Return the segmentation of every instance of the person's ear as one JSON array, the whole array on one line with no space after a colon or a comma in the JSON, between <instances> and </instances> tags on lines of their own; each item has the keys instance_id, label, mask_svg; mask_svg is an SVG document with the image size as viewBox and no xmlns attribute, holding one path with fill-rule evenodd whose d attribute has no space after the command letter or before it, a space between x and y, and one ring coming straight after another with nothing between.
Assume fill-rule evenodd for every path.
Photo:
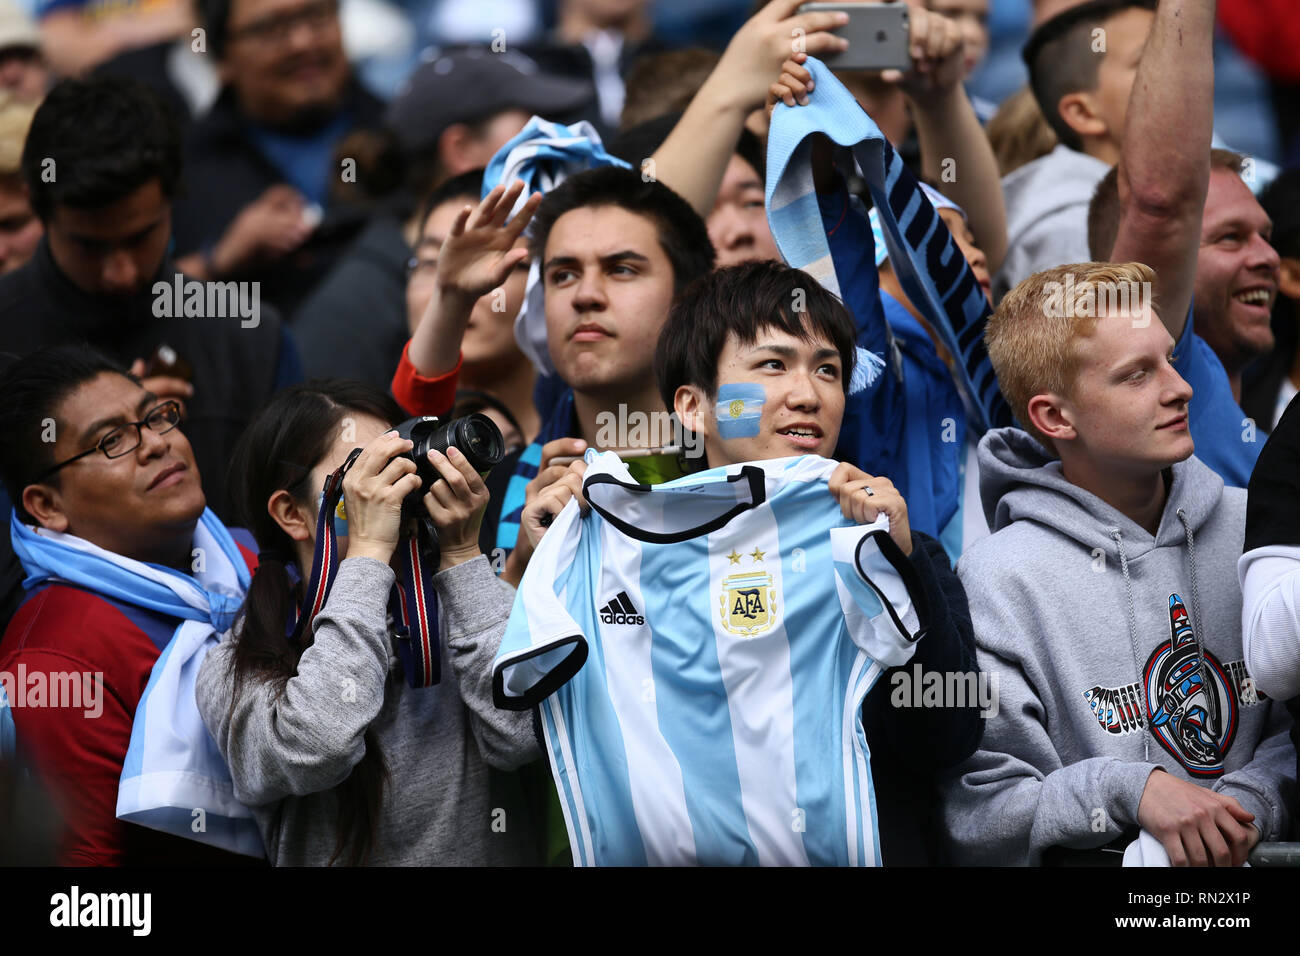
<instances>
[{"instance_id":1,"label":"person's ear","mask_svg":"<svg viewBox=\"0 0 1300 956\"><path fill-rule=\"evenodd\" d=\"M1058 112L1065 123L1082 139L1086 137L1102 137L1108 133L1107 123L1096 109L1092 94L1080 91L1064 95L1058 102Z\"/></svg>"},{"instance_id":2,"label":"person's ear","mask_svg":"<svg viewBox=\"0 0 1300 956\"><path fill-rule=\"evenodd\" d=\"M24 488L21 497L22 508L34 519L40 527L53 531L66 532L69 526L69 522L60 494L56 488L47 484L32 484Z\"/></svg>"},{"instance_id":3,"label":"person's ear","mask_svg":"<svg viewBox=\"0 0 1300 956\"><path fill-rule=\"evenodd\" d=\"M279 489L268 499L267 508L268 513L281 529L294 541L310 541L316 524L316 517L284 489Z\"/></svg>"},{"instance_id":4,"label":"person's ear","mask_svg":"<svg viewBox=\"0 0 1300 956\"><path fill-rule=\"evenodd\" d=\"M699 387L691 385L681 385L674 394L674 410L684 429L694 432L703 439L711 433L708 419L714 405L710 402Z\"/></svg>"},{"instance_id":5,"label":"person's ear","mask_svg":"<svg viewBox=\"0 0 1300 956\"><path fill-rule=\"evenodd\" d=\"M1300 259L1284 257L1280 259L1279 276L1279 292L1290 299L1300 300Z\"/></svg>"},{"instance_id":6,"label":"person's ear","mask_svg":"<svg viewBox=\"0 0 1300 956\"><path fill-rule=\"evenodd\" d=\"M1074 414L1067 401L1055 393L1041 393L1032 397L1027 404L1027 413L1031 424L1054 443L1061 441L1069 441L1079 437L1074 422Z\"/></svg>"}]
</instances>

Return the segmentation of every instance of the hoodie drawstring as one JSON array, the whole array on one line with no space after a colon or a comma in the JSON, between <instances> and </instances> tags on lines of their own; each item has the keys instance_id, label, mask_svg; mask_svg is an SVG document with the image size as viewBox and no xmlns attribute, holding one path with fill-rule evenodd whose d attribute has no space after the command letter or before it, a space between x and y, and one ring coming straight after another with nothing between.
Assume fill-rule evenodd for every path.
<instances>
[{"instance_id":1,"label":"hoodie drawstring","mask_svg":"<svg viewBox=\"0 0 1300 956\"><path fill-rule=\"evenodd\" d=\"M1144 760L1150 763L1150 745L1149 710L1146 698L1138 645L1136 618L1132 584L1125 550L1123 546L1121 531L1117 528L1112 528L1109 535L1115 540L1120 559L1122 573L1125 583L1127 598L1129 631L1134 664L1139 677L1138 683L1140 702L1143 709L1142 717L1144 752Z\"/></svg>"},{"instance_id":2,"label":"hoodie drawstring","mask_svg":"<svg viewBox=\"0 0 1300 956\"><path fill-rule=\"evenodd\" d=\"M1184 527L1187 546L1194 619L1192 623L1192 634L1197 648L1198 662L1198 675L1201 688L1208 688L1204 672L1206 656L1201 640L1201 635L1204 624L1199 603L1193 533L1188 519L1183 509L1179 508L1176 513Z\"/></svg>"}]
</instances>

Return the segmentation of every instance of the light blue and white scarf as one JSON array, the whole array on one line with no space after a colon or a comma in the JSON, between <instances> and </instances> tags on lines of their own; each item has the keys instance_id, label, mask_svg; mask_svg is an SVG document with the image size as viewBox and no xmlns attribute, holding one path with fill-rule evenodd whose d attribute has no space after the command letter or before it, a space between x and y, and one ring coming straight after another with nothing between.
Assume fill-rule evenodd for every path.
<instances>
[{"instance_id":1,"label":"light blue and white scarf","mask_svg":"<svg viewBox=\"0 0 1300 956\"><path fill-rule=\"evenodd\" d=\"M1010 423L1010 413L1000 391L981 333L989 308L986 297L914 175L851 94L817 58L809 57L804 65L812 75L817 90L807 106L788 107L778 102L773 113L768 137L766 203L769 224L779 250L788 264L806 271L836 295L840 293L812 179L810 137L820 132L851 152L863 174L879 216L890 261L908 297L925 314L951 354L958 358L953 375L974 427L981 433L993 424Z\"/></svg>"},{"instance_id":2,"label":"light blue and white scarf","mask_svg":"<svg viewBox=\"0 0 1300 956\"><path fill-rule=\"evenodd\" d=\"M534 116L519 134L502 146L489 162L484 174L482 195L486 196L497 185L521 179L527 184L511 214L517 213L529 196L536 192L547 193L570 176L590 169L611 165L630 169L629 164L605 151L598 133L590 123L583 121L569 127ZM524 301L515 320L515 337L522 351L543 374L555 374L548 350L542 286L540 282L540 263L534 260L530 266Z\"/></svg>"},{"instance_id":3,"label":"light blue and white scarf","mask_svg":"<svg viewBox=\"0 0 1300 956\"><path fill-rule=\"evenodd\" d=\"M14 550L27 574L23 587L29 590L48 581L65 582L114 600L183 619L158 657L137 708L119 786L117 815L120 819L246 855L264 857L261 838L251 812L235 799L229 770L199 714L194 688L198 670L209 649L232 627L252 577L229 531L210 510L205 509L194 532L194 575L120 556L75 536L27 526L11 513L11 533Z\"/></svg>"}]
</instances>

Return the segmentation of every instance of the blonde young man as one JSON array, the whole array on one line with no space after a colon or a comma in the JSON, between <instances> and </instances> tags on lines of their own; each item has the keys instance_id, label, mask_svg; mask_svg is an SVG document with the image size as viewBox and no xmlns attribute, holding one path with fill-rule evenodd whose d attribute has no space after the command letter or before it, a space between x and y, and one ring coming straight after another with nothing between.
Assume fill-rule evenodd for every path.
<instances>
[{"instance_id":1,"label":"blonde young man","mask_svg":"<svg viewBox=\"0 0 1300 956\"><path fill-rule=\"evenodd\" d=\"M1012 289L988 323L985 341L1004 393L1025 430L990 431L980 445L981 494L993 534L965 553L957 569L969 597L981 670L999 675L1000 705L987 723L981 749L960 768L946 790L945 821L954 856L964 863L1027 864L1074 862L1109 844L1121 851L1143 829L1175 865L1240 865L1257 841L1282 839L1295 769L1286 713L1256 693L1243 664L1240 593L1235 570L1244 535L1245 497L1196 459L1186 419L1192 390L1170 364L1174 342L1149 301L1155 275L1145 265L1084 263L1039 272ZM1100 856L1118 864L1119 852Z\"/></svg>"}]
</instances>

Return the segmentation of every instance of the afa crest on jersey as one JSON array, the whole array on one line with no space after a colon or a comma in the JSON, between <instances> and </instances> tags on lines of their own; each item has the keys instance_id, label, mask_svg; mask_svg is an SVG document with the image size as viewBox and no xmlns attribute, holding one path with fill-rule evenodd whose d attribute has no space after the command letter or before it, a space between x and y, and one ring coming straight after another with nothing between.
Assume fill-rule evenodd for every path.
<instances>
[{"instance_id":1,"label":"afa crest on jersey","mask_svg":"<svg viewBox=\"0 0 1300 956\"><path fill-rule=\"evenodd\" d=\"M778 601L772 575L766 572L756 571L731 575L723 580L720 601L722 625L730 633L745 637L754 637L771 630L778 622Z\"/></svg>"}]
</instances>

